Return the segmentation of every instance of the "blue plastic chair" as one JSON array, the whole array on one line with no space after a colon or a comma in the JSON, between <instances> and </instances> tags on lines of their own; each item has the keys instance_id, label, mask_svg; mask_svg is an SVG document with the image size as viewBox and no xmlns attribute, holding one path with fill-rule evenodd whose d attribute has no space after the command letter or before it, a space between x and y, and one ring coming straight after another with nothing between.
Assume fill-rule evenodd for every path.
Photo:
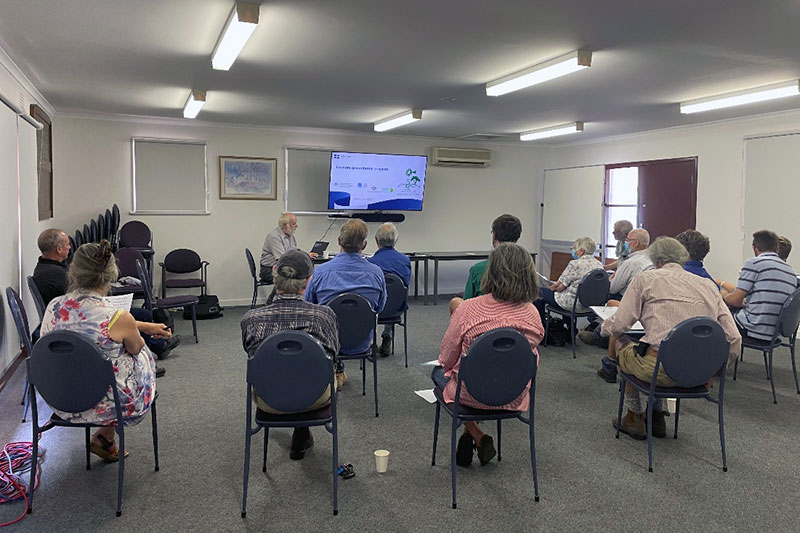
<instances>
[{"instance_id":1,"label":"blue plastic chair","mask_svg":"<svg viewBox=\"0 0 800 533\"><path fill-rule=\"evenodd\" d=\"M41 294L38 287L35 282L33 276L27 276L26 280L28 285L29 291L34 302L40 321L42 320L46 307Z\"/></svg>"},{"instance_id":2,"label":"blue plastic chair","mask_svg":"<svg viewBox=\"0 0 800 533\"><path fill-rule=\"evenodd\" d=\"M54 413L43 426L39 426L38 411L35 399L36 390L51 408L65 412L78 413L90 409L103 399L110 387L113 393L116 415L119 455L116 517L121 516L125 460L124 456L125 444L124 419L112 363L104 357L99 347L89 338L72 331L59 330L40 337L27 361L27 369L30 382L30 397L32 405L32 426L33 460L28 496L29 514L33 509L33 496L38 459L38 435L55 427L85 427L86 470L90 470L90 428L103 425L90 423L69 423ZM156 393L150 405L155 465L155 471L159 471Z\"/></svg>"},{"instance_id":3,"label":"blue plastic chair","mask_svg":"<svg viewBox=\"0 0 800 533\"><path fill-rule=\"evenodd\" d=\"M618 439L622 415L625 390L625 385L629 384L648 397L647 416L648 469L653 472L652 449L652 432L653 404L655 399L676 398L674 436L677 440L677 434L681 399L705 399L718 405L718 419L720 440L722 455L723 471L727 472L724 433L723 404L727 366L729 354L729 343L721 326L716 321L706 317L695 317L683 321L675 326L662 341L659 347L653 374L649 383L620 370L620 391L616 435ZM678 386L672 387L664 387L655 385L660 367ZM719 378L719 392L717 398L713 398L705 384L715 376Z\"/></svg>"},{"instance_id":4,"label":"blue plastic chair","mask_svg":"<svg viewBox=\"0 0 800 533\"><path fill-rule=\"evenodd\" d=\"M404 336L404 347L405 367L408 368L407 333L407 323L408 289L401 278L396 273L384 272L387 294L387 298L383 309L378 316L378 325L386 325L390 324L402 327ZM392 339L392 353L394 353L395 336L393 334Z\"/></svg>"},{"instance_id":5,"label":"blue plastic chair","mask_svg":"<svg viewBox=\"0 0 800 533\"><path fill-rule=\"evenodd\" d=\"M337 356L337 360L360 360L362 373L362 395L365 395L366 367L366 361L372 362L373 370L374 398L375 404L375 416L378 417L377 348L375 344L377 321L377 316L366 299L356 293L344 293L336 297L327 304L337 316L339 330L340 352ZM368 351L357 354L345 354L341 351L349 351L348 347L360 346L371 334L372 342Z\"/></svg>"},{"instance_id":6,"label":"blue plastic chair","mask_svg":"<svg viewBox=\"0 0 800 533\"><path fill-rule=\"evenodd\" d=\"M245 253L251 276L253 279L253 294L250 308L252 309L256 307L258 292L258 288L262 286L272 285L272 282L266 282L261 280L256 271L255 262L252 254L249 248L245 248Z\"/></svg>"},{"instance_id":7,"label":"blue plastic chair","mask_svg":"<svg viewBox=\"0 0 800 533\"><path fill-rule=\"evenodd\" d=\"M604 305L607 300L610 283L608 273L600 268L586 274L582 279L579 285L577 295L573 302L572 310L568 311L560 307L554 307L549 304L545 306L545 335L543 345L547 346L546 342L550 319L550 313L556 313L563 317L570 316L570 341L572 346L573 358L576 358L575 340L576 332L576 319L582 317L592 317L596 315L591 310L584 312L575 311L578 303L585 307Z\"/></svg>"},{"instance_id":8,"label":"blue plastic chair","mask_svg":"<svg viewBox=\"0 0 800 533\"><path fill-rule=\"evenodd\" d=\"M152 294L152 287L143 263L139 258L135 260L138 276L144 289L143 294L145 301L145 308L151 312L155 309L163 309L168 310L190 306L192 313L192 319L193 333L196 343L199 342L196 319L196 307L199 300L197 296L191 295L180 295L154 300Z\"/></svg>"},{"instance_id":9,"label":"blue plastic chair","mask_svg":"<svg viewBox=\"0 0 800 533\"><path fill-rule=\"evenodd\" d=\"M15 289L7 286L6 291L7 302L15 324L19 339L21 351L25 357L29 357L32 351L32 340L27 315L22 301ZM23 392L23 396L20 405L24 405L23 415L21 421L26 422L29 404L31 398L28 394L29 388L29 378L26 376Z\"/></svg>"},{"instance_id":10,"label":"blue plastic chair","mask_svg":"<svg viewBox=\"0 0 800 533\"><path fill-rule=\"evenodd\" d=\"M270 427L289 428L323 426L332 435L333 514L338 515L338 442L337 409L333 361L318 341L305 332L288 330L271 335L261 343L253 357L248 359L247 370L245 457L243 483L242 518L246 518L246 510L250 463L251 437L264 428L264 439L262 472L266 472L269 431ZM252 426L253 395L254 391L267 405L289 414L277 415L257 409L255 416L256 427ZM330 392L330 405L311 411L306 411L324 392L327 387Z\"/></svg>"},{"instance_id":11,"label":"blue plastic chair","mask_svg":"<svg viewBox=\"0 0 800 533\"><path fill-rule=\"evenodd\" d=\"M742 359L745 347L761 351L764 357L764 361L767 377L770 381L773 399L773 403L777 404L773 370L773 350L779 346L784 346L789 348L795 384L797 393L800 394L800 389L795 358L795 346L798 326L800 325L800 288L784 302L778 318L778 322L771 340L766 341L743 335L742 340ZM737 358L734 368L733 380L736 380L739 360Z\"/></svg>"},{"instance_id":12,"label":"blue plastic chair","mask_svg":"<svg viewBox=\"0 0 800 533\"><path fill-rule=\"evenodd\" d=\"M526 337L512 328L498 328L480 335L461 358L454 403L445 403L442 389L435 385L434 393L437 398L433 441L432 466L435 466L440 412L442 408L452 418L450 459L451 463L452 507L456 509L456 431L463 422L497 420L497 460L501 462L501 420L516 418L529 426L530 454L534 488L534 500L538 502L539 498L535 451L534 418L535 380L537 372L537 360ZM524 412L504 410L478 409L461 405L461 390L464 383L473 398L484 405L495 406L506 405L520 396L530 381L528 417L524 417Z\"/></svg>"}]
</instances>

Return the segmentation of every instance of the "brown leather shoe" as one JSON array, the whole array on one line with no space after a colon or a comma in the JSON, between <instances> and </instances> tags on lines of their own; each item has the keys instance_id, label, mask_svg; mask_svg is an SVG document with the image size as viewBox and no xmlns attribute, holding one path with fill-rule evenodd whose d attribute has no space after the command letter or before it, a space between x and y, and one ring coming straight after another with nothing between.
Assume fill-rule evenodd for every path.
<instances>
[{"instance_id":1,"label":"brown leather shoe","mask_svg":"<svg viewBox=\"0 0 800 533\"><path fill-rule=\"evenodd\" d=\"M624 433L637 440L647 439L645 419L643 415L628 410L627 414L623 417L619 428L620 432ZM615 429L617 428L617 419L615 416L612 420L612 424Z\"/></svg>"}]
</instances>

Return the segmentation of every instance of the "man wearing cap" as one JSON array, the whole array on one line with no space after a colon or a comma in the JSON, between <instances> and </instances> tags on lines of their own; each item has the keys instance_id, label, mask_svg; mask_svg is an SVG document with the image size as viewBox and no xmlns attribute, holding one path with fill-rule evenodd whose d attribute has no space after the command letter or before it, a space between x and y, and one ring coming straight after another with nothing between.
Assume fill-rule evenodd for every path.
<instances>
[{"instance_id":1,"label":"man wearing cap","mask_svg":"<svg viewBox=\"0 0 800 533\"><path fill-rule=\"evenodd\" d=\"M338 324L336 315L329 307L308 302L303 299L304 292L312 276L314 268L311 260L307 253L299 250L289 250L280 257L273 272L276 293L273 304L247 311L241 322L243 346L249 359L253 357L263 340L275 333L287 330L303 331L318 340L327 353L334 357L339 351ZM290 454L291 459L298 460L303 458L307 449L313 445L313 438L308 428L295 428L293 433ZM330 386L307 411L315 410L330 403ZM256 395L254 399L259 409L268 413L285 414L272 408Z\"/></svg>"}]
</instances>

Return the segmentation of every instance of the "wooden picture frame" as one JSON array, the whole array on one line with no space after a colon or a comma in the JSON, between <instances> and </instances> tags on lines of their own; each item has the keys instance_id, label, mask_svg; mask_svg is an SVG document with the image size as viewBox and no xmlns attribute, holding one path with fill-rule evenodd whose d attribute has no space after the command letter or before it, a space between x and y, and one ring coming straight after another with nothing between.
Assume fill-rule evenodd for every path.
<instances>
[{"instance_id":1,"label":"wooden picture frame","mask_svg":"<svg viewBox=\"0 0 800 533\"><path fill-rule=\"evenodd\" d=\"M277 158L272 158L237 156L219 156L220 180L220 199L259 200L277 200L277 181L276 176Z\"/></svg>"}]
</instances>

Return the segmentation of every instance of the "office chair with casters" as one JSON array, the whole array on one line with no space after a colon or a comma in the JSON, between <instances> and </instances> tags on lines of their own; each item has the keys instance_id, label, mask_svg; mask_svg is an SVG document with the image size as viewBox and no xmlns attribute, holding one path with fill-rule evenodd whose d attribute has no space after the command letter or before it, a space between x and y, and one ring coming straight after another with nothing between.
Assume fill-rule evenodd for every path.
<instances>
[{"instance_id":1,"label":"office chair with casters","mask_svg":"<svg viewBox=\"0 0 800 533\"><path fill-rule=\"evenodd\" d=\"M207 286L207 268L209 264L207 261L203 261L197 253L190 249L176 249L171 251L165 256L164 261L159 263L162 275L161 292L162 298L166 296L166 289L171 288L187 289L190 288L201 288L201 294L206 294ZM179 278L168 278L166 274L191 274L199 271L200 277L187 278L183 277Z\"/></svg>"},{"instance_id":2,"label":"office chair with casters","mask_svg":"<svg viewBox=\"0 0 800 533\"><path fill-rule=\"evenodd\" d=\"M800 326L800 288L786 299L780 311L772 339L768 341L754 338L746 335L742 335L742 346L741 357L743 358L744 349L749 348L761 351L764 357L765 368L767 377L770 381L773 399L773 403L777 404L773 370L773 350L780 346L789 347L794 379L797 393L800 394L800 389L795 358L795 346L798 326ZM733 381L737 378L739 359L738 357L734 366Z\"/></svg>"},{"instance_id":3,"label":"office chair with casters","mask_svg":"<svg viewBox=\"0 0 800 533\"><path fill-rule=\"evenodd\" d=\"M403 327L405 367L408 368L407 333L407 322L408 290L403 281L397 274L391 273L384 273L387 292L387 298L383 309L378 316L378 325L386 325L390 324ZM395 336L393 334L392 339L392 353L394 353Z\"/></svg>"},{"instance_id":4,"label":"office chair with casters","mask_svg":"<svg viewBox=\"0 0 800 533\"><path fill-rule=\"evenodd\" d=\"M40 322L43 318L46 306L44 302L38 287L35 282L33 276L27 276L26 280L30 293L38 314Z\"/></svg>"},{"instance_id":5,"label":"office chair with casters","mask_svg":"<svg viewBox=\"0 0 800 533\"><path fill-rule=\"evenodd\" d=\"M20 348L25 357L29 357L32 350L32 343L29 325L24 305L16 290L11 287L6 287L6 294L7 302L13 318L19 338ZM33 397L28 395L30 387L28 376L26 375L23 391L23 396L20 404L24 406L21 422L26 422L27 415L29 408L29 402Z\"/></svg>"},{"instance_id":6,"label":"office chair with casters","mask_svg":"<svg viewBox=\"0 0 800 533\"><path fill-rule=\"evenodd\" d=\"M442 388L434 381L434 393L436 400L432 461L431 466L435 466L440 414L441 408L452 418L450 459L451 463L452 506L456 509L456 457L457 429L463 422L497 421L497 460L501 462L501 421L505 419L517 419L528 425L530 452L534 490L534 501L538 502L539 498L535 451L534 415L535 381L537 370L537 360L526 337L512 328L497 328L480 335L461 358L457 379L454 403L446 403ZM472 408L461 404L462 385L466 385L471 396L479 403L490 406L503 406L515 400L523 394L529 383L529 406L527 414L519 411ZM441 367L435 367L434 372L441 371Z\"/></svg>"},{"instance_id":7,"label":"office chair with casters","mask_svg":"<svg viewBox=\"0 0 800 533\"><path fill-rule=\"evenodd\" d=\"M33 511L34 490L38 459L38 435L55 427L80 427L85 429L86 469L90 470L90 428L104 426L96 423L70 423L54 413L44 425L40 426L35 396L37 391L51 408L64 412L79 413L92 408L104 398L110 388L113 394L117 422L116 431L119 437L117 447L119 451L116 517L121 516L125 465L125 423L112 362L103 357L102 351L92 339L72 331L61 330L48 333L40 338L27 361L27 368L30 381L30 399L32 403L32 437L33 447L31 475L28 497L29 513ZM150 406L155 464L155 471L159 470L156 392Z\"/></svg>"},{"instance_id":8,"label":"office chair with casters","mask_svg":"<svg viewBox=\"0 0 800 533\"><path fill-rule=\"evenodd\" d=\"M253 256L249 248L245 248L245 252L246 258L252 279L253 279L253 295L250 308L252 309L256 307L258 292L258 288L262 286L272 285L272 282L266 282L260 279L258 274Z\"/></svg>"},{"instance_id":9,"label":"office chair with casters","mask_svg":"<svg viewBox=\"0 0 800 533\"><path fill-rule=\"evenodd\" d=\"M377 324L377 316L366 299L356 293L345 293L337 296L327 304L337 316L339 329L340 352L335 359L343 361L350 360L360 360L362 373L362 395L365 395L366 365L367 361L373 364L373 373L375 416L378 417L377 349L375 339ZM360 346L372 334L372 341L368 350L357 354L347 354L341 353L349 348Z\"/></svg>"},{"instance_id":10,"label":"office chair with casters","mask_svg":"<svg viewBox=\"0 0 800 533\"><path fill-rule=\"evenodd\" d=\"M135 261L139 279L141 280L144 291L145 308L151 312L155 309L163 309L168 310L190 306L192 313L192 319L193 333L196 343L199 342L197 331L196 312L196 308L198 301L198 297L194 295L181 295L162 298L155 300L152 295L152 288L143 263L139 258Z\"/></svg>"},{"instance_id":11,"label":"office chair with casters","mask_svg":"<svg viewBox=\"0 0 800 533\"><path fill-rule=\"evenodd\" d=\"M572 347L573 358L576 358L575 344L576 340L576 322L579 317L593 317L594 313L590 310L584 312L576 311L578 303L587 308L591 306L603 305L607 301L610 284L608 273L601 269L595 269L584 276L579 285L577 294L570 311L558 307L554 307L549 304L545 305L545 336L542 344L546 347L551 313L555 313L570 319L570 340Z\"/></svg>"},{"instance_id":12,"label":"office chair with casters","mask_svg":"<svg viewBox=\"0 0 800 533\"><path fill-rule=\"evenodd\" d=\"M621 424L626 383L648 397L647 416L648 470L653 472L652 447L652 432L653 404L656 399L675 398L676 402L674 436L677 440L677 433L681 399L705 399L718 405L718 419L723 471L727 471L724 434L723 403L725 388L725 379L729 354L729 343L719 323L707 317L695 317L683 321L675 326L660 343L651 382L647 382L620 370L620 391L617 422L616 438L619 438L619 428ZM673 387L657 386L656 381L661 367L677 385ZM719 377L718 398L712 397L706 383L715 377Z\"/></svg>"},{"instance_id":13,"label":"office chair with casters","mask_svg":"<svg viewBox=\"0 0 800 533\"><path fill-rule=\"evenodd\" d=\"M250 460L251 438L263 428L264 435L262 472L266 472L269 435L270 427L289 428L323 426L332 435L333 514L338 515L338 450L337 395L335 391L333 360L324 350L318 341L305 332L288 330L273 334L263 341L252 358L247 360L246 425L242 508L241 517L246 518ZM256 427L252 427L253 392L269 406L288 414L274 414L256 408L255 421ZM330 404L311 411L307 410L322 396L326 389L330 392Z\"/></svg>"}]
</instances>

